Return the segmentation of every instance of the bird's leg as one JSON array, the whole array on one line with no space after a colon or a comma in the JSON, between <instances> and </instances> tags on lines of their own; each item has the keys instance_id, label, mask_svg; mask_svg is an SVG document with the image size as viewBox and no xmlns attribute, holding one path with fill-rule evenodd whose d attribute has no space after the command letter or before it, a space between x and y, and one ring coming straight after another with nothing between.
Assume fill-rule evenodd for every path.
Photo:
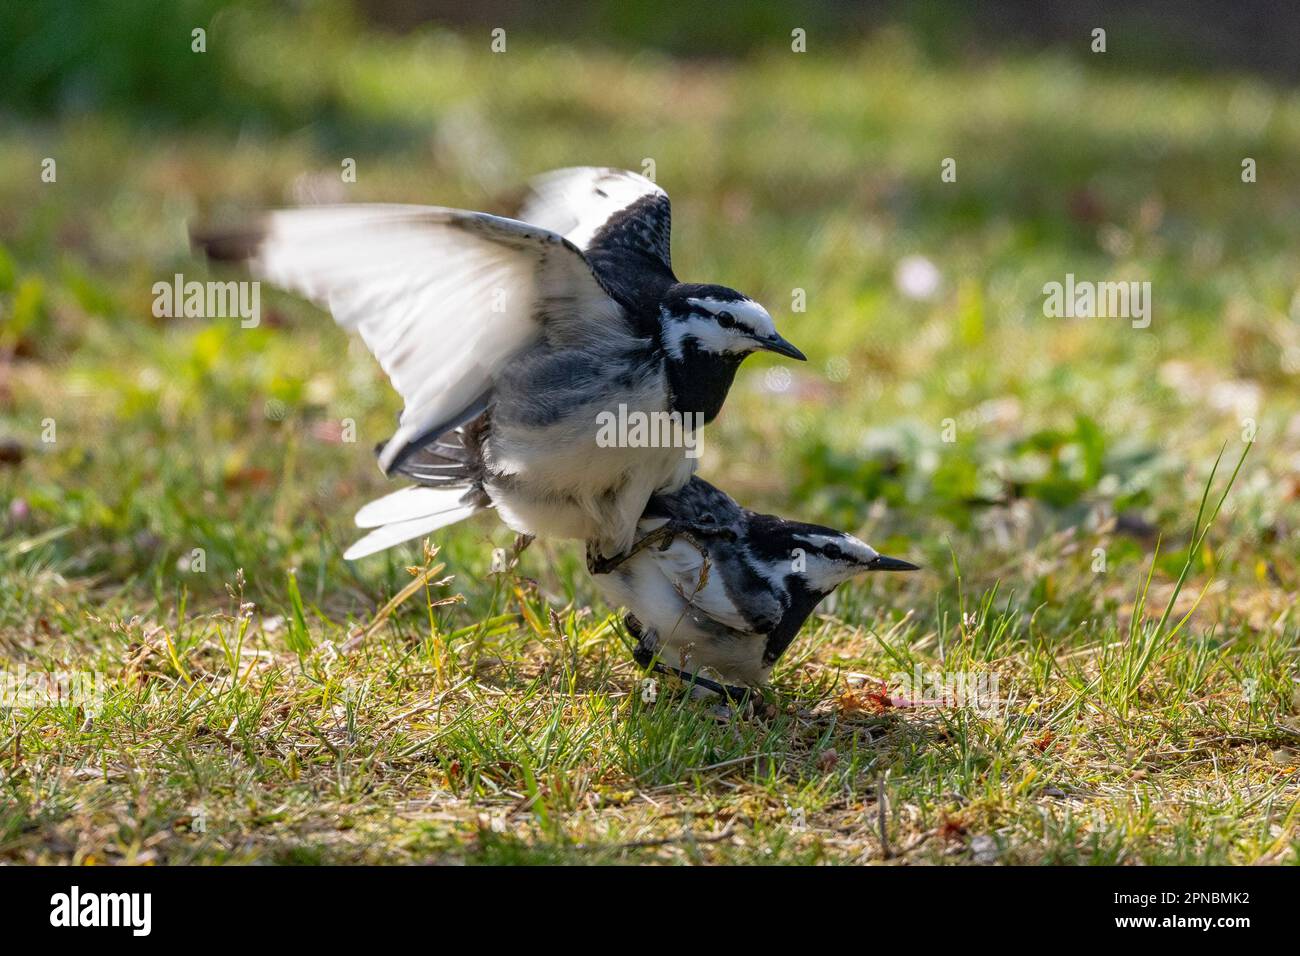
<instances>
[{"instance_id":1,"label":"bird's leg","mask_svg":"<svg viewBox=\"0 0 1300 956\"><path fill-rule=\"evenodd\" d=\"M660 546L660 551L666 551L676 539L680 538L695 548L706 562L710 559L707 546L702 543L697 536L716 529L691 524L684 521L670 520L658 531L667 533L666 539Z\"/></svg>"},{"instance_id":2,"label":"bird's leg","mask_svg":"<svg viewBox=\"0 0 1300 956\"><path fill-rule=\"evenodd\" d=\"M624 617L624 623L630 633L639 640L633 651L634 661L645 670L675 677L693 686L697 686L715 693L734 703L741 704L747 703L754 692L752 688L743 688L724 684L675 668L660 661L656 653L645 643L645 634L638 620L629 614Z\"/></svg>"},{"instance_id":3,"label":"bird's leg","mask_svg":"<svg viewBox=\"0 0 1300 956\"><path fill-rule=\"evenodd\" d=\"M593 574L606 574L652 545L657 545L661 551L666 551L678 537L684 540L697 550L705 561L709 560L708 547L699 539L709 536L735 536L730 529L694 523L671 518L658 528L646 534L620 555L608 558L598 555L590 542L587 548L588 570Z\"/></svg>"},{"instance_id":4,"label":"bird's leg","mask_svg":"<svg viewBox=\"0 0 1300 956\"><path fill-rule=\"evenodd\" d=\"M675 668L660 661L655 661L650 669L656 672L676 677L689 685L703 688L719 695L736 704L747 704L755 692L753 688L723 684L704 677Z\"/></svg>"},{"instance_id":5,"label":"bird's leg","mask_svg":"<svg viewBox=\"0 0 1300 956\"><path fill-rule=\"evenodd\" d=\"M667 524L645 535L624 552L613 557L606 558L597 552L593 543L589 542L587 546L587 563L589 572L594 575L607 574L653 544L663 542L664 549L671 543L673 535L666 533L671 525Z\"/></svg>"}]
</instances>

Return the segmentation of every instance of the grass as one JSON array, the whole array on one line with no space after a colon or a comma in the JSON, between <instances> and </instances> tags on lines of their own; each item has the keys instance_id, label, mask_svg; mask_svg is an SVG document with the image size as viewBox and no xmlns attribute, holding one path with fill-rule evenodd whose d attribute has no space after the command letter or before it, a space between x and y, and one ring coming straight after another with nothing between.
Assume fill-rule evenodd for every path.
<instances>
[{"instance_id":1,"label":"grass","mask_svg":"<svg viewBox=\"0 0 1300 956\"><path fill-rule=\"evenodd\" d=\"M219 114L181 125L112 110L0 123L0 490L0 655L9 671L94 672L104 697L93 713L75 704L0 710L0 861L17 862L1295 863L1300 845L1300 697L1297 693L1300 400L1296 248L1300 96L1247 77L1137 77L1121 63L1045 55L960 63L928 61L904 32L799 57L780 42L738 61L683 61L513 39L496 58L474 37L369 35L316 10L300 20L231 19ZM417 547L349 566L340 559L356 506L385 490L367 448L390 432L397 402L369 357L311 306L263 289L264 324L151 317L152 283L204 274L185 246L192 218L310 198L439 202L481 208L534 171L600 161L639 169L648 157L675 204L674 260L684 278L724 281L767 303L809 366L751 359L706 441L702 472L749 505L842 527L929 570L850 584L820 608L776 670L765 706L751 718L721 716L668 683L644 684L613 612L595 597L576 545L540 542L511 562L508 530L483 517ZM1153 282L1153 324L1044 318L1041 287L1067 274ZM998 707L904 706L896 677L921 670L996 685ZM917 254L939 270L934 296L910 298L894 279L901 259ZM256 90L254 119L231 118L246 86ZM1259 182L1240 182L1241 157L1258 160ZM357 183L338 181L342 158L357 159ZM957 158L957 183L939 181L942 158ZM57 183L39 181L42 158L57 159Z\"/></svg>"}]
</instances>

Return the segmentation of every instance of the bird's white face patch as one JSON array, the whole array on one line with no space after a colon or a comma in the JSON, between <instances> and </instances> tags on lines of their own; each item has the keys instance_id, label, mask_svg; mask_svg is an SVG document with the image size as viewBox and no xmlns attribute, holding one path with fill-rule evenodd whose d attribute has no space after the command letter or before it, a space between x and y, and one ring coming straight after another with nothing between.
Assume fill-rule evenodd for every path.
<instances>
[{"instance_id":1,"label":"bird's white face patch","mask_svg":"<svg viewBox=\"0 0 1300 956\"><path fill-rule=\"evenodd\" d=\"M697 309L707 312L709 316L693 315L686 319L665 323L665 346L675 358L682 358L682 341L689 337L698 342L701 348L711 353L749 353L759 347L754 340L768 339L776 334L775 325L769 313L759 304L751 300L727 301L710 298L687 298L687 302ZM731 319L718 320L725 313ZM723 321L731 323L729 327Z\"/></svg>"},{"instance_id":2,"label":"bird's white face patch","mask_svg":"<svg viewBox=\"0 0 1300 956\"><path fill-rule=\"evenodd\" d=\"M796 540L804 542L812 548L820 550L831 544L838 546L847 558L860 563L868 562L878 556L877 552L867 544L859 539L849 534L835 535L797 535Z\"/></svg>"},{"instance_id":3,"label":"bird's white face patch","mask_svg":"<svg viewBox=\"0 0 1300 956\"><path fill-rule=\"evenodd\" d=\"M808 584L813 590L828 591L865 570L865 566L879 554L865 542L851 535L796 535L794 541L806 545L806 554L804 574ZM842 554L838 559L825 556L822 552L829 545L836 545Z\"/></svg>"},{"instance_id":4,"label":"bird's white face patch","mask_svg":"<svg viewBox=\"0 0 1300 956\"><path fill-rule=\"evenodd\" d=\"M765 339L776 334L774 322L764 307L758 303L747 299L736 301L726 301L709 298L687 298L687 302L716 316L722 313L729 313L735 321L737 330L756 338Z\"/></svg>"}]
</instances>

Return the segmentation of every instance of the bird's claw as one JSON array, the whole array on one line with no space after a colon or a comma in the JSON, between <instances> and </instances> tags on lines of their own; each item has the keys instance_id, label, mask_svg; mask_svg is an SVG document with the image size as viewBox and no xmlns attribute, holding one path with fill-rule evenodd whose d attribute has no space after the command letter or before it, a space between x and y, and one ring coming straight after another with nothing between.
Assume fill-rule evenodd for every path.
<instances>
[{"instance_id":1,"label":"bird's claw","mask_svg":"<svg viewBox=\"0 0 1300 956\"><path fill-rule=\"evenodd\" d=\"M607 574L643 550L653 546L661 552L667 551L678 537L686 541L696 549L707 562L709 556L707 547L699 538L711 536L727 536L734 537L734 533L727 529L675 519L671 519L664 524L643 536L621 554L611 557L602 556L590 542L587 547L587 568L592 575Z\"/></svg>"}]
</instances>

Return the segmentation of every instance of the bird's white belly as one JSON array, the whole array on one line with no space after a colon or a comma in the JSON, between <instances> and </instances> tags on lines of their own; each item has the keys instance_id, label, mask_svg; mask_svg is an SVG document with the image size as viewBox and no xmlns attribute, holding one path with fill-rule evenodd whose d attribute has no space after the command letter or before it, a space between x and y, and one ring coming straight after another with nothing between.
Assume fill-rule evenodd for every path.
<instances>
[{"instance_id":1,"label":"bird's white belly","mask_svg":"<svg viewBox=\"0 0 1300 956\"><path fill-rule=\"evenodd\" d=\"M640 554L623 564L622 572L593 576L607 603L627 608L641 623L648 639L647 643L663 663L690 673L705 671L727 682L754 685L764 682L770 669L763 666L762 657L765 641L761 635L741 633L716 626L701 626L701 614L659 569L650 554Z\"/></svg>"},{"instance_id":2,"label":"bird's white belly","mask_svg":"<svg viewBox=\"0 0 1300 956\"><path fill-rule=\"evenodd\" d=\"M602 554L609 556L625 552L636 539L636 525L650 496L658 491L675 491L688 481L697 463L682 447L628 447L598 443L597 410L593 407L588 414L581 412L546 428L495 425L488 456L491 469L499 478L490 478L485 484L501 517L514 530L529 534L596 542Z\"/></svg>"}]
</instances>

